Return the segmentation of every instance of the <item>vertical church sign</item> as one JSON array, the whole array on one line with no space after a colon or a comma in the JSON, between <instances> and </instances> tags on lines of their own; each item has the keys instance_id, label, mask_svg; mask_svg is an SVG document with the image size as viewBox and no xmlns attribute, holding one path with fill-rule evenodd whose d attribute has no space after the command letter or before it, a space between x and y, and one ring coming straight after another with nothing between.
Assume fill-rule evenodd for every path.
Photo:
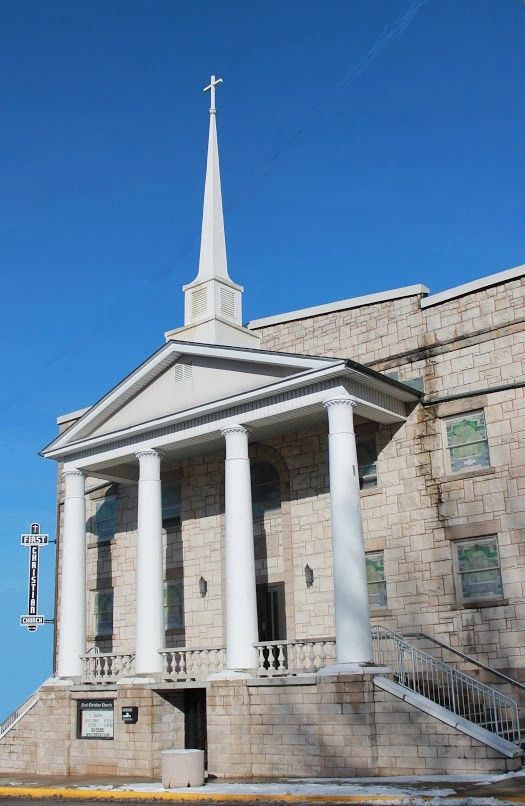
<instances>
[{"instance_id":1,"label":"vertical church sign","mask_svg":"<svg viewBox=\"0 0 525 806\"><path fill-rule=\"evenodd\" d=\"M45 620L44 616L38 614L38 588L39 550L41 546L46 546L50 543L48 534L40 534L40 525L37 523L32 523L30 529L29 533L21 534L21 545L29 548L29 568L28 591L28 607L27 614L20 616L20 625L25 627L30 631L36 631L38 627L44 624Z\"/></svg>"}]
</instances>

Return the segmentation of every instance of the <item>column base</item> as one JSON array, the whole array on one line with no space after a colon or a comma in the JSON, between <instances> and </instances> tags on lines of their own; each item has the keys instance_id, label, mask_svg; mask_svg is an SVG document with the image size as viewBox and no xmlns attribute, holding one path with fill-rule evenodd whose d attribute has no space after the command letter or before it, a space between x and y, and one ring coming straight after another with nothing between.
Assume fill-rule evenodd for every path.
<instances>
[{"instance_id":1,"label":"column base","mask_svg":"<svg viewBox=\"0 0 525 806\"><path fill-rule=\"evenodd\" d=\"M80 675L76 677L71 676L65 677L52 676L47 678L41 686L41 688L64 687L68 687L80 684L81 679Z\"/></svg>"},{"instance_id":2,"label":"column base","mask_svg":"<svg viewBox=\"0 0 525 806\"><path fill-rule=\"evenodd\" d=\"M207 681L227 680L244 679L251 679L256 676L256 671L236 670L227 669L214 673L208 677L207 676Z\"/></svg>"},{"instance_id":3,"label":"column base","mask_svg":"<svg viewBox=\"0 0 525 806\"><path fill-rule=\"evenodd\" d=\"M346 675L352 675L373 674L385 673L386 667L377 665L369 662L351 662L347 663L336 663L321 669L316 673L318 677Z\"/></svg>"},{"instance_id":4,"label":"column base","mask_svg":"<svg viewBox=\"0 0 525 806\"><path fill-rule=\"evenodd\" d=\"M116 683L117 686L145 685L158 683L160 679L160 675L145 674L143 675L133 675L126 677L120 678Z\"/></svg>"}]
</instances>

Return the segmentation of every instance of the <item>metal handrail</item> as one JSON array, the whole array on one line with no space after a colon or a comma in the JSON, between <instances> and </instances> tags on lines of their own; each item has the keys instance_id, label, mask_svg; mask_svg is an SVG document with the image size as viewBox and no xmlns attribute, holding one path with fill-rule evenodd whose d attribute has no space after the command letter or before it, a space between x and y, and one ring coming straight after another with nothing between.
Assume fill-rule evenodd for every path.
<instances>
[{"instance_id":1,"label":"metal handrail","mask_svg":"<svg viewBox=\"0 0 525 806\"><path fill-rule=\"evenodd\" d=\"M486 671L510 684L519 688L525 691L525 684L499 671L463 652L438 639L431 635L423 632L405 632L402 637L409 638L427 639L440 647L456 655L466 661Z\"/></svg>"},{"instance_id":2,"label":"metal handrail","mask_svg":"<svg viewBox=\"0 0 525 806\"><path fill-rule=\"evenodd\" d=\"M441 661L408 643L404 637L385 627L373 626L372 631L374 650L374 660L379 664L391 665L394 677L399 685L425 697L440 706L484 729L518 746L521 740L519 718L519 708L516 701L493 688ZM388 648L384 647L388 641Z\"/></svg>"},{"instance_id":3,"label":"metal handrail","mask_svg":"<svg viewBox=\"0 0 525 806\"><path fill-rule=\"evenodd\" d=\"M26 713L38 702L40 694L40 688L34 692L4 720L0 725L0 739L2 739Z\"/></svg>"}]
</instances>

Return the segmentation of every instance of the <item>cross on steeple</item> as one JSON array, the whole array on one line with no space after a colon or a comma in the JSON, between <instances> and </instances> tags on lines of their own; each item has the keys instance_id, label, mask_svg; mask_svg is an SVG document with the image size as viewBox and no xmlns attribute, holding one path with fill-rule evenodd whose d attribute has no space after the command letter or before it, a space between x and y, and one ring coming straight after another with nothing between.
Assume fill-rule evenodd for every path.
<instances>
[{"instance_id":1,"label":"cross on steeple","mask_svg":"<svg viewBox=\"0 0 525 806\"><path fill-rule=\"evenodd\" d=\"M215 114L216 111L215 106L215 87L219 84L223 82L223 79L221 78L216 79L214 75L211 76L210 84L204 88L203 92L210 91L210 114Z\"/></svg>"}]
</instances>

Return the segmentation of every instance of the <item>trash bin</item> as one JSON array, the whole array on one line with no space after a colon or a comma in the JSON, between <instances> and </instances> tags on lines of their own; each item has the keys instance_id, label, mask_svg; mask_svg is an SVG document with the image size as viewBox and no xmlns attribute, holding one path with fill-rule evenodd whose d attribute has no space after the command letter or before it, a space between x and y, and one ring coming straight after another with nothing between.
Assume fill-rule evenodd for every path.
<instances>
[{"instance_id":1,"label":"trash bin","mask_svg":"<svg viewBox=\"0 0 525 806\"><path fill-rule=\"evenodd\" d=\"M164 788L174 788L203 786L205 781L204 772L204 751L195 749L173 749L171 750L162 751L162 761L161 765L162 773L162 784Z\"/></svg>"}]
</instances>

